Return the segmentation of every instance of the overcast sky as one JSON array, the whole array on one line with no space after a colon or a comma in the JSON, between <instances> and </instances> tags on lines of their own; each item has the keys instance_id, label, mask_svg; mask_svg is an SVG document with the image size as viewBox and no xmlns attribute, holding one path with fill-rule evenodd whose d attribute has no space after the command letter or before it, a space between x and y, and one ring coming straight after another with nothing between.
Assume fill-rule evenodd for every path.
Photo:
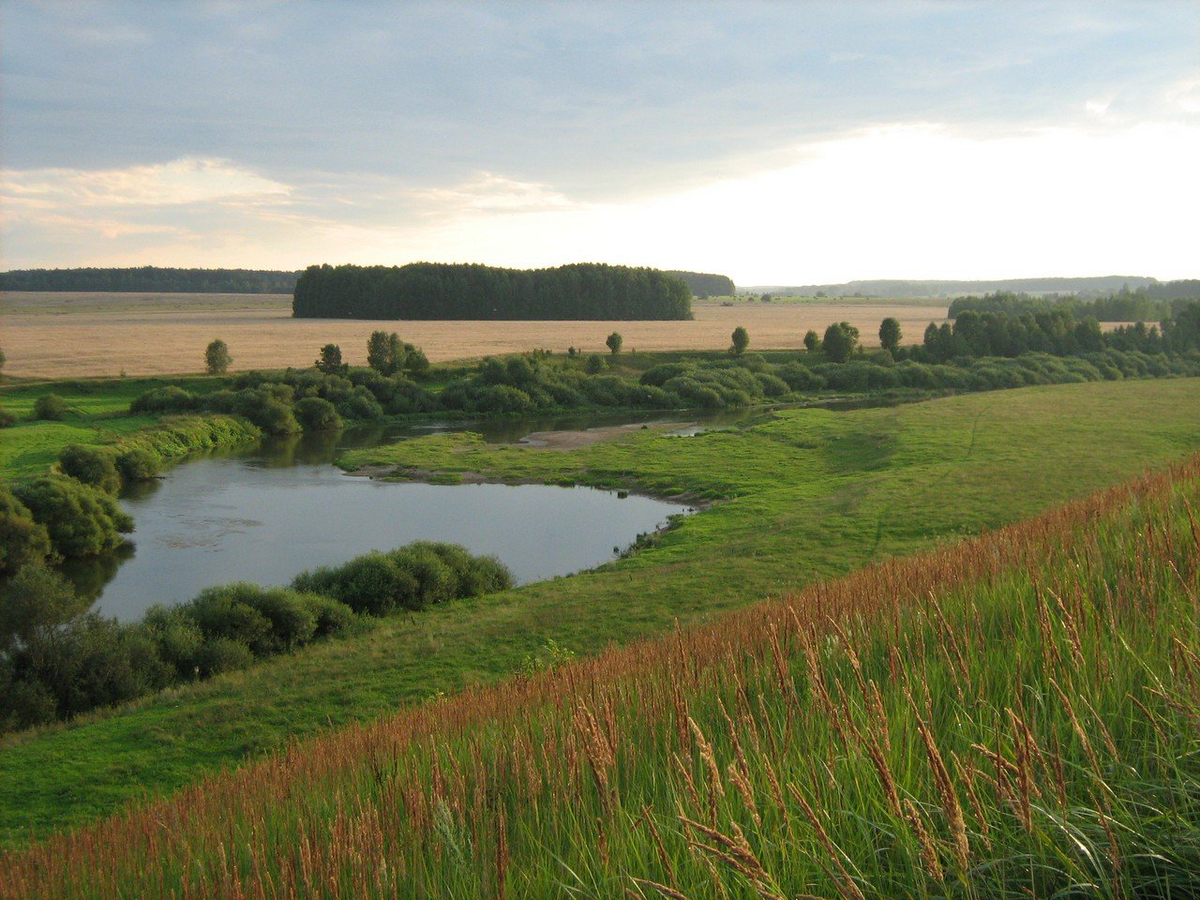
<instances>
[{"instance_id":1,"label":"overcast sky","mask_svg":"<svg viewBox=\"0 0 1200 900\"><path fill-rule=\"evenodd\" d=\"M400 264L421 259L529 266L591 260L722 272L741 284L796 284L864 278L1147 274L1163 278L1200 277L1200 1L1114 3L727 3L0 2L0 268L153 264L295 269L317 261Z\"/></svg>"}]
</instances>

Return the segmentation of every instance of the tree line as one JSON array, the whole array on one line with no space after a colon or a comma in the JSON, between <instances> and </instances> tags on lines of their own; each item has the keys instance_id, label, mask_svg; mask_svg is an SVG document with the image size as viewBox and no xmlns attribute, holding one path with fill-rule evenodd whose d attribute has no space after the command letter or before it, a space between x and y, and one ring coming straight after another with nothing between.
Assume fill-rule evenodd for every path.
<instances>
[{"instance_id":1,"label":"tree line","mask_svg":"<svg viewBox=\"0 0 1200 900\"><path fill-rule=\"evenodd\" d=\"M654 269L584 263L537 270L506 269L475 264L415 263L399 267L342 265L311 266L298 278L292 307L294 317L390 319L514 320L521 319L580 320L674 320L691 318L691 292L682 279Z\"/></svg>"},{"instance_id":2,"label":"tree line","mask_svg":"<svg viewBox=\"0 0 1200 900\"><path fill-rule=\"evenodd\" d=\"M673 270L665 270L664 274L679 278L687 285L693 296L703 300L713 296L734 296L736 292L736 287L732 279L724 275Z\"/></svg>"},{"instance_id":3,"label":"tree line","mask_svg":"<svg viewBox=\"0 0 1200 900\"><path fill-rule=\"evenodd\" d=\"M252 293L290 293L294 290L299 273L282 271L235 269L168 268L146 266L126 268L89 268L16 270L0 273L0 290L13 291L77 292Z\"/></svg>"},{"instance_id":4,"label":"tree line","mask_svg":"<svg viewBox=\"0 0 1200 900\"><path fill-rule=\"evenodd\" d=\"M1000 292L978 296L966 296L955 299L949 306L948 318L955 319L964 312L1017 314L1059 311L1069 311L1078 318L1090 316L1101 322L1159 322L1173 316L1193 301L1200 300L1200 281L1193 280L1154 285L1133 290L1124 289L1110 295L1089 300L1078 297L1047 297L1008 292Z\"/></svg>"}]
</instances>

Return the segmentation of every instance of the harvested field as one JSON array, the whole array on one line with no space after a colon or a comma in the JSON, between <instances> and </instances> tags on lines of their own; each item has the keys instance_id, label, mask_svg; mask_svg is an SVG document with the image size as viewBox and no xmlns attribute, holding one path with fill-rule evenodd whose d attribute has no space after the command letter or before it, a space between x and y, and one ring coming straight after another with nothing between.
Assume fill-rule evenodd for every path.
<instances>
[{"instance_id":1,"label":"harvested field","mask_svg":"<svg viewBox=\"0 0 1200 900\"><path fill-rule=\"evenodd\" d=\"M405 340L422 347L433 362L544 348L563 353L572 345L588 352L607 353L603 341L613 329L621 332L626 350L722 349L729 345L731 331L740 324L750 331L752 350L798 348L807 329L822 331L830 322L846 320L859 328L867 345L877 344L878 323L888 315L899 319L907 341L919 340L928 322L945 318L946 305L836 304L725 306L697 303L694 321L384 321L292 319L287 295L101 294L40 294L6 293L0 296L3 321L0 342L7 356L5 373L14 377L53 378L104 375L159 375L200 371L206 344L217 336L228 342L236 370L309 365L323 343L338 342L350 364L365 364L366 336L379 328L399 332Z\"/></svg>"}]
</instances>

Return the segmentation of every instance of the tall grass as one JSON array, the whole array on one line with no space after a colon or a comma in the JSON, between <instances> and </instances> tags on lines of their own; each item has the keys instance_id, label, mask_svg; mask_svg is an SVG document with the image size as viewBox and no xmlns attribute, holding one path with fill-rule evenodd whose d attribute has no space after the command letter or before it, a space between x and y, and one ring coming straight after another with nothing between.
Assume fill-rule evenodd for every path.
<instances>
[{"instance_id":1,"label":"tall grass","mask_svg":"<svg viewBox=\"0 0 1200 900\"><path fill-rule=\"evenodd\" d=\"M244 770L0 859L0 895L7 897L595 897L744 898L944 896L1189 897L1200 893L1200 520L1199 459L982 537L868 569L661 639L609 652L489 689L475 690L298 746Z\"/></svg>"}]
</instances>

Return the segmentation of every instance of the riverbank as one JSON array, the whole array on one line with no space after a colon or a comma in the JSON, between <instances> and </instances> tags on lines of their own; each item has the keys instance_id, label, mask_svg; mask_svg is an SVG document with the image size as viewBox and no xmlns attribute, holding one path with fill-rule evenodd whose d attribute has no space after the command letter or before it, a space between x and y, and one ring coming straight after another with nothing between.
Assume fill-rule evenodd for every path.
<instances>
[{"instance_id":1,"label":"riverbank","mask_svg":"<svg viewBox=\"0 0 1200 900\"><path fill-rule=\"evenodd\" d=\"M638 553L586 574L531 585L477 600L444 604L411 620L389 620L367 634L305 651L201 685L174 690L123 709L8 740L0 749L0 837L11 845L37 833L111 813L139 795L161 795L300 737L375 718L400 706L510 676L553 644L580 655L648 636L891 556L1004 524L1178 458L1200 446L1200 379L1168 379L1054 386L961 395L919 404L849 411L787 410L761 425L685 438L639 432L573 451L496 445L463 436L441 435L345 454L347 464L411 465L444 472L468 472L614 487L631 486L663 496L688 492L726 502L689 518Z\"/></svg>"}]
</instances>

